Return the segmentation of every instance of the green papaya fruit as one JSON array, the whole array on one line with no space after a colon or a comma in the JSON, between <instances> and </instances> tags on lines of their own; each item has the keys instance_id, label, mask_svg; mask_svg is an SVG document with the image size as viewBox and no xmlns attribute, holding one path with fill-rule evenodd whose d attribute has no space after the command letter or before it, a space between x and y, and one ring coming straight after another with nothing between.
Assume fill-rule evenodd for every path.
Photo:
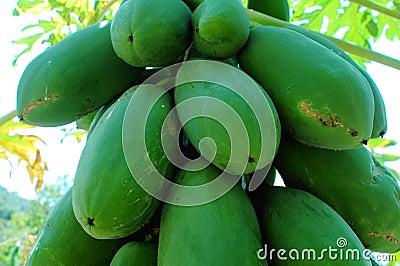
<instances>
[{"instance_id":1,"label":"green papaya fruit","mask_svg":"<svg viewBox=\"0 0 400 266\"><path fill-rule=\"evenodd\" d=\"M17 93L17 114L20 119L32 125L45 126L58 126L73 122L98 108L131 86L141 82L141 74L144 68L136 68L127 64L116 55L112 47L110 36L111 21L98 23L78 31L67 37L35 58L25 69L19 82Z\"/></svg>"},{"instance_id":2,"label":"green papaya fruit","mask_svg":"<svg viewBox=\"0 0 400 266\"><path fill-rule=\"evenodd\" d=\"M59 201L52 209L46 218L35 241L34 245L27 258L26 266L52 266L67 265L65 266L90 265L109 265L118 249L126 243L128 239L100 240L93 238L86 233L75 218L72 207L72 189L70 189Z\"/></svg>"},{"instance_id":3,"label":"green papaya fruit","mask_svg":"<svg viewBox=\"0 0 400 266\"><path fill-rule=\"evenodd\" d=\"M373 127L372 131L371 138L375 138L382 137L386 133L387 129L387 122L385 105L379 89L374 81L371 76L367 73L365 69L363 68L356 62L345 52L331 41L327 39L304 28L292 26L288 26L287 29L293 30L302 34L316 41L329 49L350 63L355 67L361 72L368 82L372 91L374 99L374 114Z\"/></svg>"},{"instance_id":4,"label":"green papaya fruit","mask_svg":"<svg viewBox=\"0 0 400 266\"><path fill-rule=\"evenodd\" d=\"M309 193L299 190L288 188L263 185L254 191L250 197L257 215L264 244L257 252L259 258L267 260L269 265L370 265L370 259L364 256L365 249L358 237L340 215L325 203Z\"/></svg>"},{"instance_id":5,"label":"green papaya fruit","mask_svg":"<svg viewBox=\"0 0 400 266\"><path fill-rule=\"evenodd\" d=\"M216 1L212 0L205 0L194 10L192 17L192 23L194 28L193 39L194 46L196 47L199 52L211 58L220 59L226 59L233 56L243 47L247 40L250 28L250 22L243 5L236 0L220 0Z\"/></svg>"},{"instance_id":6,"label":"green papaya fruit","mask_svg":"<svg viewBox=\"0 0 400 266\"><path fill-rule=\"evenodd\" d=\"M180 206L169 204L164 204L162 210L158 251L158 266L171 265L177 266L182 265L265 265L265 263L257 258L256 252L262 245L260 231L255 213L248 198L238 182L234 187L221 197L213 201L201 205L191 206ZM199 171L180 171L177 176L175 182L185 186L195 186L205 184L212 181L220 175L221 171L212 164ZM203 194L213 194L213 187L209 187ZM186 166L188 168L197 166L197 162L193 161Z\"/></svg>"},{"instance_id":7,"label":"green papaya fruit","mask_svg":"<svg viewBox=\"0 0 400 266\"><path fill-rule=\"evenodd\" d=\"M126 244L119 249L113 258L111 262L110 266L153 266L151 265L157 266L157 259L158 243L152 243L132 241Z\"/></svg>"},{"instance_id":8,"label":"green papaya fruit","mask_svg":"<svg viewBox=\"0 0 400 266\"><path fill-rule=\"evenodd\" d=\"M280 123L273 103L263 89L243 71L224 63L210 60L195 60L185 62L178 71L176 77L176 85L174 93L177 113L184 130L190 141L200 154L219 168L233 174L250 173L262 168L272 162L279 142L280 134Z\"/></svg>"},{"instance_id":9,"label":"green papaya fruit","mask_svg":"<svg viewBox=\"0 0 400 266\"><path fill-rule=\"evenodd\" d=\"M283 138L278 154L274 162L283 179L286 186L301 189L309 192L325 202L337 211L353 229L361 240L366 248L374 251L392 253L400 250L400 211L399 207L400 197L400 188L395 178L387 168L382 165L365 147L343 151L334 151L309 147L288 138Z\"/></svg>"},{"instance_id":10,"label":"green papaya fruit","mask_svg":"<svg viewBox=\"0 0 400 266\"><path fill-rule=\"evenodd\" d=\"M267 91L276 107L283 127L287 131L297 140L307 145L336 150L352 149L360 146L371 137L374 111L374 99L369 85L365 78L355 67L339 56L322 45L299 33L288 29L269 26L258 26L250 30L249 38L245 46L237 55L239 66L251 76Z\"/></svg>"},{"instance_id":11,"label":"green papaya fruit","mask_svg":"<svg viewBox=\"0 0 400 266\"><path fill-rule=\"evenodd\" d=\"M93 130L82 152L75 175L73 194L73 207L76 218L88 234L95 238L102 239L120 238L135 232L148 222L153 215L160 202L143 189L137 181L150 175L148 166L145 162L146 157L153 163L156 170L166 177L170 177L174 168L164 153L161 136L161 128L165 118L172 107L172 99L168 93L164 94L161 98L154 102L151 111L147 114L148 123L144 126L136 124L144 115L143 111L151 102L152 96L164 90L158 86L150 84L140 85L141 90L134 88L128 91L109 108L104 113ZM163 140L168 142L176 138L177 125L171 122L165 124L166 130ZM143 139L126 140L123 128L130 134L134 131L145 132ZM140 109L128 113L129 103L135 99L134 106ZM146 145L145 149L138 145L143 141ZM127 155L123 149L128 149L131 154ZM127 128L123 123L127 123L133 128ZM136 168L132 169L132 163Z\"/></svg>"},{"instance_id":12,"label":"green papaya fruit","mask_svg":"<svg viewBox=\"0 0 400 266\"><path fill-rule=\"evenodd\" d=\"M186 57L184 61L195 60L213 60L213 59L199 52L193 44L190 49L189 48ZM232 56L232 57L222 60L219 61L229 64L233 66L238 67L238 63L236 57L237 56Z\"/></svg>"},{"instance_id":13,"label":"green papaya fruit","mask_svg":"<svg viewBox=\"0 0 400 266\"><path fill-rule=\"evenodd\" d=\"M180 0L130 0L120 6L116 13L111 26L111 38L113 47L117 55L126 62L134 66L140 67L153 66L166 66L176 62L188 47L192 40L192 32L190 24L191 16L191 10Z\"/></svg>"},{"instance_id":14,"label":"green papaya fruit","mask_svg":"<svg viewBox=\"0 0 400 266\"><path fill-rule=\"evenodd\" d=\"M289 5L287 0L248 0L248 2L247 7L254 10L268 15L276 18L282 20L289 22L290 18L290 12Z\"/></svg>"}]
</instances>

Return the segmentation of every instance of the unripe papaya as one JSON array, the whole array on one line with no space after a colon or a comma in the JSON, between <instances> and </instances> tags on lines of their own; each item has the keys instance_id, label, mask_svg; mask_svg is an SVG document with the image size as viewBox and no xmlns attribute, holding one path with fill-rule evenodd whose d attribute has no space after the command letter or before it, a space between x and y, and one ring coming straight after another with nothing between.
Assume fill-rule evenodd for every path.
<instances>
[{"instance_id":1,"label":"unripe papaya","mask_svg":"<svg viewBox=\"0 0 400 266\"><path fill-rule=\"evenodd\" d=\"M129 134L134 130L141 132L145 130L145 135L143 139L132 140L128 143L123 138L123 122L128 120L131 126L145 115L142 111L152 98L163 89L155 85L148 84L139 86L141 93L137 95L138 89L133 88L128 91L111 106L101 117L91 134L82 152L75 175L73 194L73 207L76 218L88 234L96 238L103 239L120 238L135 232L148 222L159 205L159 201L143 189L136 180L146 178L149 174L149 170L144 162L144 158L149 158L157 171L167 178L174 169L164 153L161 137L161 128L165 119L172 107L172 100L168 93L164 94L158 101L154 101L151 111L146 118L148 122L145 126L139 125L135 128L129 128ZM163 135L165 142L177 138L177 125L171 122L166 124L166 131ZM127 109L132 98L136 98L135 107L139 108L136 112L128 114ZM127 149L131 152L128 165L126 154L123 149ZM145 142L146 146L143 150L139 146L140 142ZM132 164L136 166L134 177L133 173ZM127 120L123 118L128 115Z\"/></svg>"},{"instance_id":2,"label":"unripe papaya","mask_svg":"<svg viewBox=\"0 0 400 266\"><path fill-rule=\"evenodd\" d=\"M17 94L17 114L19 118L32 125L45 126L60 126L74 121L99 108L114 97L130 87L141 82L141 74L144 69L133 67L127 64L116 55L112 47L110 36L111 21L95 24L74 33L36 57L26 68L19 82Z\"/></svg>"},{"instance_id":3,"label":"unripe papaya","mask_svg":"<svg viewBox=\"0 0 400 266\"><path fill-rule=\"evenodd\" d=\"M260 231L255 213L248 198L238 182L234 187L221 197L213 201L198 206L180 206L169 204L163 204L160 229L158 257L158 265L162 266L166 265L183 266L189 265L193 266L200 265L265 265L265 263L257 258L256 252L262 245ZM175 180L179 185L190 186L202 185L212 181L220 175L221 171L212 164L199 171L187 171L181 170ZM207 190L203 190L204 194L213 194L213 186ZM196 167L197 162L193 161L186 168Z\"/></svg>"},{"instance_id":4,"label":"unripe papaya","mask_svg":"<svg viewBox=\"0 0 400 266\"><path fill-rule=\"evenodd\" d=\"M27 259L26 266L53 266L64 265L68 266L81 265L109 265L118 249L124 245L127 241L126 239L104 240L100 240L93 238L86 233L75 218L72 207L72 188L66 192L66 193L52 209L46 218L43 224Z\"/></svg>"},{"instance_id":5,"label":"unripe papaya","mask_svg":"<svg viewBox=\"0 0 400 266\"><path fill-rule=\"evenodd\" d=\"M219 168L233 174L250 173L262 168L272 162L279 142L280 134L280 123L273 103L262 88L244 72L230 65L216 61L206 60L196 60L184 63L180 68L176 76L176 87L174 93L177 113L186 134L193 145L204 157ZM210 138L215 144L211 143Z\"/></svg>"},{"instance_id":6,"label":"unripe papaya","mask_svg":"<svg viewBox=\"0 0 400 266\"><path fill-rule=\"evenodd\" d=\"M370 265L370 259L364 257L364 247L358 237L340 215L325 203L309 193L304 191L290 188L270 186L263 184L250 197L258 218L264 246L259 248L257 254L260 258L268 261L268 265L339 265Z\"/></svg>"},{"instance_id":7,"label":"unripe papaya","mask_svg":"<svg viewBox=\"0 0 400 266\"><path fill-rule=\"evenodd\" d=\"M195 46L199 52L211 58L220 59L225 59L233 56L243 47L247 40L249 34L250 22L244 7L236 0L220 0L216 1L212 0L205 0L197 7L192 16L192 22L194 29L194 36L193 41Z\"/></svg>"},{"instance_id":8,"label":"unripe papaya","mask_svg":"<svg viewBox=\"0 0 400 266\"><path fill-rule=\"evenodd\" d=\"M360 146L370 138L373 124L374 100L370 87L364 76L353 66L335 53L318 43L301 34L288 29L269 26L259 26L251 29L249 38L245 46L238 54L239 66L257 81L267 91L276 107L283 127L295 138L302 143L323 148L340 150L345 149L352 149Z\"/></svg>"},{"instance_id":9,"label":"unripe papaya","mask_svg":"<svg viewBox=\"0 0 400 266\"><path fill-rule=\"evenodd\" d=\"M114 18L111 27L111 38L113 47L117 55L126 62L134 66L140 67L153 66L165 66L177 62L178 58L183 54L190 44L192 39L192 33L190 23L192 13L186 4L179 0L130 0L120 6Z\"/></svg>"},{"instance_id":10,"label":"unripe papaya","mask_svg":"<svg viewBox=\"0 0 400 266\"><path fill-rule=\"evenodd\" d=\"M370 75L356 62L345 52L331 41L304 28L292 26L286 28L290 29L300 33L316 41L329 49L350 63L355 67L361 72L368 82L372 91L374 99L374 114L373 127L372 131L371 138L375 138L382 137L386 133L387 129L387 122L385 105L379 89Z\"/></svg>"},{"instance_id":11,"label":"unripe papaya","mask_svg":"<svg viewBox=\"0 0 400 266\"><path fill-rule=\"evenodd\" d=\"M289 5L287 0L248 0L248 4L247 7L254 10L285 21L289 21L290 19L290 14Z\"/></svg>"},{"instance_id":12,"label":"unripe papaya","mask_svg":"<svg viewBox=\"0 0 400 266\"><path fill-rule=\"evenodd\" d=\"M399 207L400 197L400 188L395 178L386 167L380 164L378 160L364 147L343 151L334 151L309 147L288 138L284 138L279 149L278 154L274 162L287 187L302 189L311 193L328 204L340 214L354 230L366 248L374 251L392 253L400 250L400 211Z\"/></svg>"},{"instance_id":13,"label":"unripe papaya","mask_svg":"<svg viewBox=\"0 0 400 266\"><path fill-rule=\"evenodd\" d=\"M157 259L158 243L152 243L132 241L126 244L119 249L113 258L110 265L111 266L157 266Z\"/></svg>"}]
</instances>

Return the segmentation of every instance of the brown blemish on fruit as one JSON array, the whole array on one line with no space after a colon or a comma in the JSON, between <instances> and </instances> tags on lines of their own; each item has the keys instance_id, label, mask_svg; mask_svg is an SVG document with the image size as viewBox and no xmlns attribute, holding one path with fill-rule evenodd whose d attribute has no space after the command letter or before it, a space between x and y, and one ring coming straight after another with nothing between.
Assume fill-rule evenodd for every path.
<instances>
[{"instance_id":1,"label":"brown blemish on fruit","mask_svg":"<svg viewBox=\"0 0 400 266\"><path fill-rule=\"evenodd\" d=\"M25 107L25 108L20 118L22 120L24 120L26 116L27 113L31 110L37 107L37 106L46 104L49 101L54 101L58 99L59 95L55 94L49 97L46 96L44 99L39 99L38 101L31 103Z\"/></svg>"},{"instance_id":2,"label":"brown blemish on fruit","mask_svg":"<svg viewBox=\"0 0 400 266\"><path fill-rule=\"evenodd\" d=\"M358 135L358 131L355 130L351 128L348 128L347 130L347 134L351 135L353 137L357 137Z\"/></svg>"},{"instance_id":3,"label":"brown blemish on fruit","mask_svg":"<svg viewBox=\"0 0 400 266\"><path fill-rule=\"evenodd\" d=\"M336 118L329 114L326 114L325 116L311 109L311 104L304 101L302 101L299 105L303 113L316 119L321 122L322 125L332 127L344 127L344 124L337 118Z\"/></svg>"},{"instance_id":4,"label":"brown blemish on fruit","mask_svg":"<svg viewBox=\"0 0 400 266\"><path fill-rule=\"evenodd\" d=\"M371 237L385 238L388 241L394 243L398 245L400 245L400 241L390 233L383 234L373 233L368 233L368 236Z\"/></svg>"},{"instance_id":5,"label":"brown blemish on fruit","mask_svg":"<svg viewBox=\"0 0 400 266\"><path fill-rule=\"evenodd\" d=\"M324 126L326 126L334 128L344 128L345 126L338 116L330 114L328 111L323 114L314 110L312 110L311 105L313 104L303 101L298 104L298 105L302 112L307 115L317 120ZM349 135L353 137L357 137L358 135L358 131L353 129L353 128L348 127L346 131Z\"/></svg>"},{"instance_id":6,"label":"brown blemish on fruit","mask_svg":"<svg viewBox=\"0 0 400 266\"><path fill-rule=\"evenodd\" d=\"M255 159L253 157L249 156L248 161L250 163L256 162L255 161Z\"/></svg>"},{"instance_id":7,"label":"brown blemish on fruit","mask_svg":"<svg viewBox=\"0 0 400 266\"><path fill-rule=\"evenodd\" d=\"M80 114L77 118L78 119L83 117L93 112L99 108L100 107L94 107L92 108L91 108Z\"/></svg>"},{"instance_id":8,"label":"brown blemish on fruit","mask_svg":"<svg viewBox=\"0 0 400 266\"><path fill-rule=\"evenodd\" d=\"M129 42L131 42L132 44L133 40L133 35L129 35L128 38Z\"/></svg>"}]
</instances>

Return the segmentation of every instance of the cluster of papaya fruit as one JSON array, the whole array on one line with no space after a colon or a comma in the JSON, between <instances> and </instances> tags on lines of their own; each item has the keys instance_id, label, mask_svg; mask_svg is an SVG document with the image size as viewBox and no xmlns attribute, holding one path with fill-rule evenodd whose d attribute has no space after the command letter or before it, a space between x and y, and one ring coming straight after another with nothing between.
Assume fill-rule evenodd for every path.
<instances>
[{"instance_id":1,"label":"cluster of papaya fruit","mask_svg":"<svg viewBox=\"0 0 400 266\"><path fill-rule=\"evenodd\" d=\"M37 126L58 126L76 121L79 126L88 130L87 141L77 168L73 186L50 212L42 227L27 261L27 265L344 265L371 265L370 252L394 253L400 250L400 188L394 176L364 147L368 140L383 136L386 131L385 105L377 87L367 72L338 47L322 37L299 27L262 26L249 20L245 7L236 0L129 0L123 2L112 21L101 22L78 31L42 53L28 65L20 80L17 97L17 113L21 120ZM289 8L286 0L265 1L249 0L247 7L285 21L289 21ZM277 172L281 175L286 187L273 186ZM155 172L165 179L153 179ZM173 185L187 189L183 193Z\"/></svg>"}]
</instances>

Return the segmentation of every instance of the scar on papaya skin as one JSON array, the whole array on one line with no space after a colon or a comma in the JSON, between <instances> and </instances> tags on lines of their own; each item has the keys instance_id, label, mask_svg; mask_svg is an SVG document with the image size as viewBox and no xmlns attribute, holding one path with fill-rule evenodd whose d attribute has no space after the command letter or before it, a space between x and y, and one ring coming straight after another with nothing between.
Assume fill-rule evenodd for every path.
<instances>
[{"instance_id":1,"label":"scar on papaya skin","mask_svg":"<svg viewBox=\"0 0 400 266\"><path fill-rule=\"evenodd\" d=\"M132 44L133 40L133 35L129 35L128 38L129 42L131 42Z\"/></svg>"},{"instance_id":2,"label":"scar on papaya skin","mask_svg":"<svg viewBox=\"0 0 400 266\"><path fill-rule=\"evenodd\" d=\"M299 107L300 107L303 113L316 119L320 122L321 122L323 126L326 126L335 128L339 127L342 128L346 126L338 119L338 118L331 115L330 114L328 118L315 111L314 112L311 108L311 104L304 101L303 101L299 103ZM355 130L351 128L347 128L346 133L354 137L358 137L358 131Z\"/></svg>"},{"instance_id":3,"label":"scar on papaya skin","mask_svg":"<svg viewBox=\"0 0 400 266\"><path fill-rule=\"evenodd\" d=\"M91 108L87 110L83 113L78 116L77 119L81 118L91 113L99 108L100 107L95 107Z\"/></svg>"},{"instance_id":4,"label":"scar on papaya skin","mask_svg":"<svg viewBox=\"0 0 400 266\"><path fill-rule=\"evenodd\" d=\"M93 219L89 217L88 216L87 222L88 220L88 225L90 226L94 226L94 219Z\"/></svg>"},{"instance_id":5,"label":"scar on papaya skin","mask_svg":"<svg viewBox=\"0 0 400 266\"><path fill-rule=\"evenodd\" d=\"M253 157L249 156L248 161L250 163L256 162L255 161L255 159Z\"/></svg>"},{"instance_id":6,"label":"scar on papaya skin","mask_svg":"<svg viewBox=\"0 0 400 266\"><path fill-rule=\"evenodd\" d=\"M26 106L20 118L22 120L24 120L26 116L27 113L31 110L37 107L37 106L45 104L48 101L54 101L58 99L59 95L55 94L49 97L46 96L44 99L41 99Z\"/></svg>"},{"instance_id":7,"label":"scar on papaya skin","mask_svg":"<svg viewBox=\"0 0 400 266\"><path fill-rule=\"evenodd\" d=\"M368 233L368 236L373 237L385 238L390 242L392 242L398 245L400 245L400 240L394 237L392 234L388 233L384 234L372 233Z\"/></svg>"}]
</instances>

